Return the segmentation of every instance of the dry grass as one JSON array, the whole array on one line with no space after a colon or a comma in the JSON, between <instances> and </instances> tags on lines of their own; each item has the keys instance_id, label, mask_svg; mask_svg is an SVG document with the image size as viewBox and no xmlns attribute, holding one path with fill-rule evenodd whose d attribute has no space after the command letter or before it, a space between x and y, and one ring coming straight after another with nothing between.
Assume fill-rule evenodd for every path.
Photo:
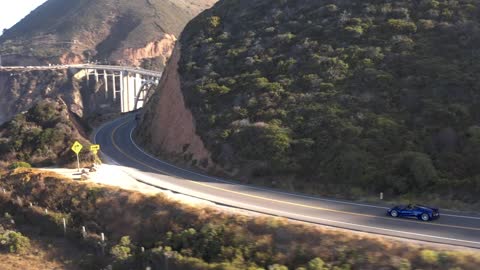
<instances>
[{"instance_id":1,"label":"dry grass","mask_svg":"<svg viewBox=\"0 0 480 270\"><path fill-rule=\"evenodd\" d=\"M62 238L40 236L37 234L32 232L31 228L27 228L23 227L22 230L26 230L31 242L31 250L25 254L20 255L9 253L0 253L0 269L5 270L17 270L21 269L35 270L58 269L73 270L82 269L78 266L85 252L76 247L66 240Z\"/></svg>"},{"instance_id":2,"label":"dry grass","mask_svg":"<svg viewBox=\"0 0 480 270\"><path fill-rule=\"evenodd\" d=\"M419 245L371 235L304 224L299 222L290 222L284 219L258 216L254 217L230 214L220 210L206 207L202 208L184 205L173 201L160 194L150 195L92 184L72 181L51 172L40 172L33 170L19 169L6 175L1 185L27 201L37 202L40 207L47 207L51 210L71 214L74 221L72 225L78 228L87 223L88 230L94 233L105 232L109 240L114 244L121 236L129 235L135 243L150 248L156 247L157 243L167 241L166 232L178 234L187 229L192 228L199 232L208 225L225 228L221 244L240 250L245 247L255 251L257 255L244 255L246 259L262 265L262 255L272 261L294 267L302 265L318 256L331 265L340 265L349 264L355 269L394 269L405 259L416 268L429 269L447 269L458 266L464 269L475 269L480 263L480 254L466 251L451 251L441 247ZM421 250L433 250L439 259L431 263L421 255Z\"/></svg>"}]
</instances>

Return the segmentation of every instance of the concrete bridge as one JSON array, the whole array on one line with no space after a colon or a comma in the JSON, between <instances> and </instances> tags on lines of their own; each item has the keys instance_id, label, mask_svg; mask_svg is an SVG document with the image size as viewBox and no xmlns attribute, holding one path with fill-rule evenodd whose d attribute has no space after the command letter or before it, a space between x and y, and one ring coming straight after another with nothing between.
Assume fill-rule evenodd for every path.
<instances>
[{"instance_id":1,"label":"concrete bridge","mask_svg":"<svg viewBox=\"0 0 480 270\"><path fill-rule=\"evenodd\" d=\"M63 70L67 69L71 70L77 80L85 80L88 86L93 78L97 84L101 79L104 85L103 89L106 99L111 99L115 102L120 99L121 112L128 112L142 108L151 96L156 86L158 86L162 73L134 67L106 65L84 64L76 64L72 65L59 65L37 66L0 66L0 71L11 72L54 70Z\"/></svg>"}]
</instances>

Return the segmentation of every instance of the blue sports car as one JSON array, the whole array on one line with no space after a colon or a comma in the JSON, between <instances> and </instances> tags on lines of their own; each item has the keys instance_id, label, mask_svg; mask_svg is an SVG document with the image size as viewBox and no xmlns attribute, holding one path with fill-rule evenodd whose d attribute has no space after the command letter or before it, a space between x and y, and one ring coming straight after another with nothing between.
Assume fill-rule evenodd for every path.
<instances>
[{"instance_id":1,"label":"blue sports car","mask_svg":"<svg viewBox=\"0 0 480 270\"><path fill-rule=\"evenodd\" d=\"M408 204L410 205L404 206L396 206L387 210L388 215L395 217L405 217L416 218L423 221L429 221L440 217L440 213L438 208L427 207L427 206Z\"/></svg>"}]
</instances>

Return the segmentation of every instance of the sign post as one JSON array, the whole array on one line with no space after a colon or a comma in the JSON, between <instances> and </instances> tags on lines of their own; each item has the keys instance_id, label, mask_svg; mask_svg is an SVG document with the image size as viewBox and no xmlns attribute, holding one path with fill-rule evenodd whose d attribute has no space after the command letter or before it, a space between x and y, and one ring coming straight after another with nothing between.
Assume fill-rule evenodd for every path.
<instances>
[{"instance_id":1,"label":"sign post","mask_svg":"<svg viewBox=\"0 0 480 270\"><path fill-rule=\"evenodd\" d=\"M95 156L95 162L101 164L101 163L97 155L99 150L100 150L100 145L96 144L90 146L90 150Z\"/></svg>"},{"instance_id":2,"label":"sign post","mask_svg":"<svg viewBox=\"0 0 480 270\"><path fill-rule=\"evenodd\" d=\"M79 172L80 172L80 168L79 155L80 152L83 147L83 145L82 145L77 141L75 141L71 148L72 151L76 153L77 159L77 167Z\"/></svg>"}]
</instances>

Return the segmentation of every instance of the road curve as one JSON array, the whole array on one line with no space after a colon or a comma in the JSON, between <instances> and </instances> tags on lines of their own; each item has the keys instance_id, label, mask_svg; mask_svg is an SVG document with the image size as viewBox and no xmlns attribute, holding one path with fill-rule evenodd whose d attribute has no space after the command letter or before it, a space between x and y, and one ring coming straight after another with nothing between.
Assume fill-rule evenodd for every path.
<instances>
[{"instance_id":1,"label":"road curve","mask_svg":"<svg viewBox=\"0 0 480 270\"><path fill-rule=\"evenodd\" d=\"M170 190L210 201L215 203L310 223L319 224L372 233L416 240L480 249L480 216L473 216L447 211L441 211L441 218L432 222L423 222L411 219L399 219L386 216L386 208L382 206L307 196L276 191L271 189L242 185L234 182L216 178L189 171L164 162L148 154L138 147L131 137L136 124L132 114L105 124L97 130L94 136L94 141L102 146L102 152L110 161L128 168L128 173L139 181L164 189Z\"/></svg>"}]
</instances>

